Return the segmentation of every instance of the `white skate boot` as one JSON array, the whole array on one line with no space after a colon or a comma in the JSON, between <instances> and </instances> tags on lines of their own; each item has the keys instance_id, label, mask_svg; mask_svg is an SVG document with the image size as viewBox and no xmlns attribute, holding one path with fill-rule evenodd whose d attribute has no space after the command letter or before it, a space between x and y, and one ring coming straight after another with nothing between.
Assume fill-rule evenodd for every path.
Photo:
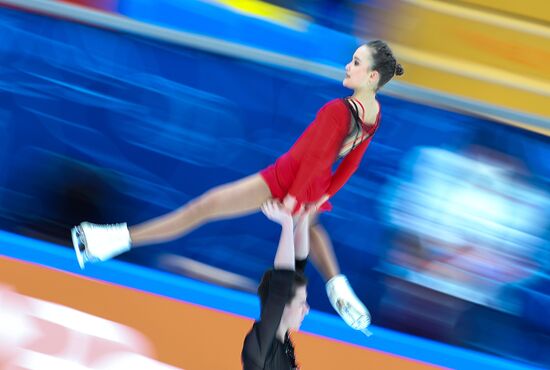
<instances>
[{"instance_id":1,"label":"white skate boot","mask_svg":"<svg viewBox=\"0 0 550 370\"><path fill-rule=\"evenodd\" d=\"M330 279L326 284L327 295L333 307L346 323L355 330L360 330L368 336L371 334L367 329L371 321L371 317L369 312L362 302L359 300L353 291L347 279L344 275L337 275Z\"/></svg>"},{"instance_id":2,"label":"white skate boot","mask_svg":"<svg viewBox=\"0 0 550 370\"><path fill-rule=\"evenodd\" d=\"M106 260L129 250L131 246L131 241L129 231L126 223L116 224L100 225L87 222L83 222L78 226L73 227L71 231L72 235L72 240L76 255L80 268L83 269L86 263L93 263Z\"/></svg>"}]
</instances>

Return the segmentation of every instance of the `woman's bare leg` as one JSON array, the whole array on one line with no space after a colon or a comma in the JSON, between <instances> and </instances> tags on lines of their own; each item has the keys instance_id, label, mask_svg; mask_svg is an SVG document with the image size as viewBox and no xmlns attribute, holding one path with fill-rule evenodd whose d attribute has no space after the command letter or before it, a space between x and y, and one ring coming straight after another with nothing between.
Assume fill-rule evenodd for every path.
<instances>
[{"instance_id":1,"label":"woman's bare leg","mask_svg":"<svg viewBox=\"0 0 550 370\"><path fill-rule=\"evenodd\" d=\"M317 222L313 222L310 228L310 255L314 264L326 282L340 273L340 269L334 252L333 247L327 232L323 226Z\"/></svg>"},{"instance_id":2,"label":"woman's bare leg","mask_svg":"<svg viewBox=\"0 0 550 370\"><path fill-rule=\"evenodd\" d=\"M257 211L264 202L271 198L271 192L261 175L257 173L240 180L213 188L197 198L193 199L183 206L171 212L129 228L133 247L168 241L178 238L204 223L211 221L242 216Z\"/></svg>"}]
</instances>

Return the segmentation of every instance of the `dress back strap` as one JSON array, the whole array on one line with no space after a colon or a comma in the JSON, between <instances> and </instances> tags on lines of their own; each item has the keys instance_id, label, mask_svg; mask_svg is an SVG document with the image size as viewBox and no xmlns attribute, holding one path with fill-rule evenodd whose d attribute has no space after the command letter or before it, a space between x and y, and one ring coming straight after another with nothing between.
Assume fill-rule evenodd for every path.
<instances>
[{"instance_id":1,"label":"dress back strap","mask_svg":"<svg viewBox=\"0 0 550 370\"><path fill-rule=\"evenodd\" d=\"M366 111L363 105L359 100L352 97L352 98L349 99L355 103L356 103L360 106L362 110L362 114L360 118L362 123L364 124Z\"/></svg>"}]
</instances>

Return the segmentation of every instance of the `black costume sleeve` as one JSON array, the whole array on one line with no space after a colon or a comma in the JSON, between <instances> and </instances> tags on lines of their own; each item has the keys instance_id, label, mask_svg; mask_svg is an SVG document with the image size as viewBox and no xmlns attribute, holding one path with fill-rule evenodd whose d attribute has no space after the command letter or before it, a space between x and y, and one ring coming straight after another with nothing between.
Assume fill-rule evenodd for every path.
<instances>
[{"instance_id":1,"label":"black costume sleeve","mask_svg":"<svg viewBox=\"0 0 550 370\"><path fill-rule=\"evenodd\" d=\"M305 259L301 260L296 259L295 262L295 268L296 272L304 273L306 265L308 260L307 257Z\"/></svg>"}]
</instances>

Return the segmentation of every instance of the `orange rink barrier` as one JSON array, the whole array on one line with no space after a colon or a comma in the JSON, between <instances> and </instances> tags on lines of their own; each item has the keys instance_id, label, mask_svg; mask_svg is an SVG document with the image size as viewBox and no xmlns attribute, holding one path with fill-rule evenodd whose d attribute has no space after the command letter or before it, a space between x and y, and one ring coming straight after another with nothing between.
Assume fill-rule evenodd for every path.
<instances>
[{"instance_id":1,"label":"orange rink barrier","mask_svg":"<svg viewBox=\"0 0 550 370\"><path fill-rule=\"evenodd\" d=\"M128 288L74 275L32 264L0 256L0 278L3 283L17 287L17 292L24 295L63 305L134 328L148 338L154 346L155 358L184 369L241 369L240 356L243 339L253 323L252 319ZM368 364L374 368L415 370L441 368L408 359L336 341L306 333L296 333L293 337L296 347L296 355L304 369L336 369L344 365L359 369Z\"/></svg>"},{"instance_id":2,"label":"orange rink barrier","mask_svg":"<svg viewBox=\"0 0 550 370\"><path fill-rule=\"evenodd\" d=\"M78 268L72 250L0 231L0 318L9 318L14 324L0 326L0 364L4 365L17 362L64 361L62 365L79 363L74 369L92 368L97 369L130 368L119 364L150 362L149 369L241 369L240 356L243 340L257 314L257 298L251 295L115 261L91 266L82 272ZM297 357L302 369L429 369L444 368L527 369L531 367L374 327L374 335L368 338L346 326L338 317L313 311L304 321L303 332L293 333ZM18 368L45 368L28 366Z\"/></svg>"}]
</instances>

